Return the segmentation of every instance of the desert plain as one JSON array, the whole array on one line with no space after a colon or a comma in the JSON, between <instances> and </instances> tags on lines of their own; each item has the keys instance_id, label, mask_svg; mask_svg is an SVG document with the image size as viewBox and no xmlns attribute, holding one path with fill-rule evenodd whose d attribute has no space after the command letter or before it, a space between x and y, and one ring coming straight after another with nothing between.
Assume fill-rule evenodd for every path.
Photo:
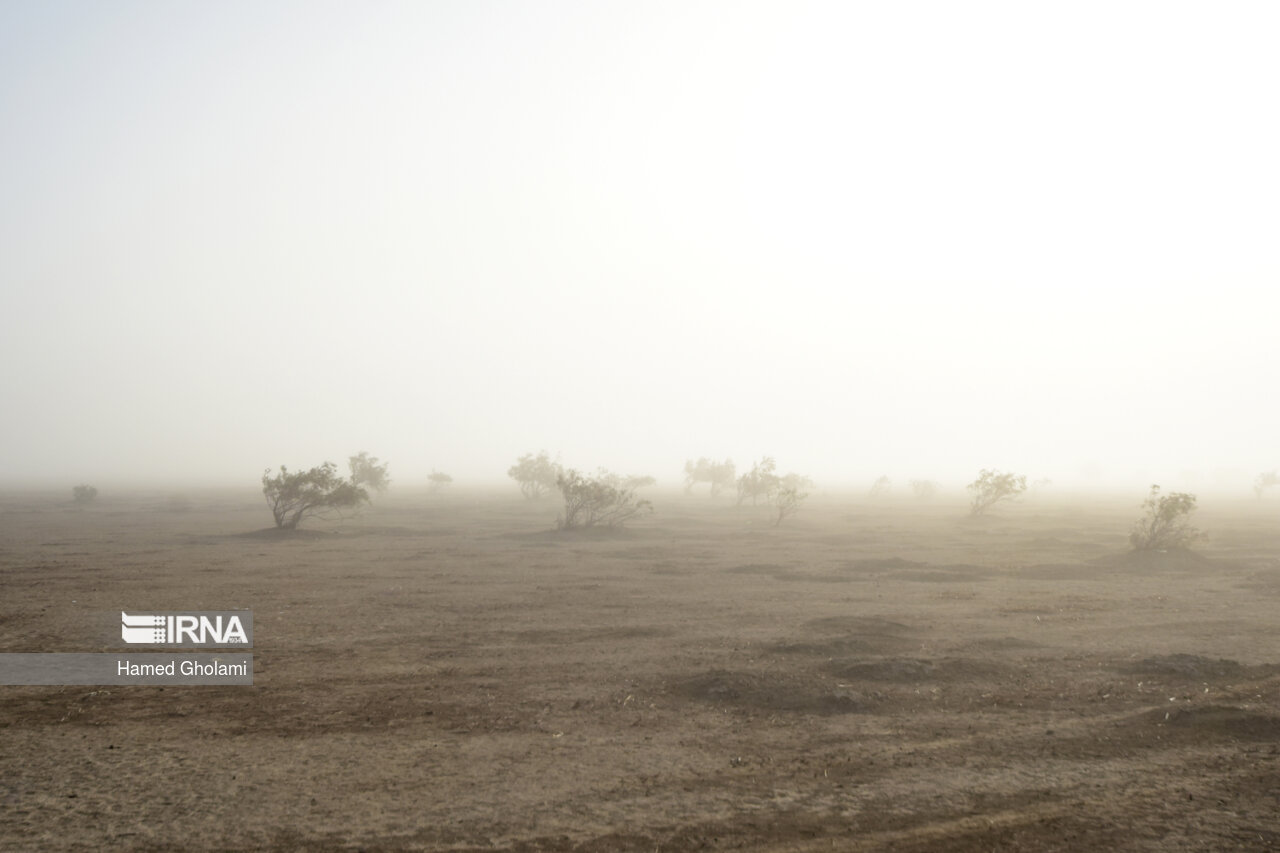
<instances>
[{"instance_id":1,"label":"desert plain","mask_svg":"<svg viewBox=\"0 0 1280 853\"><path fill-rule=\"evenodd\" d=\"M971 519L960 494L925 503L820 492L776 528L768 508L657 490L654 513L619 530L555 531L555 501L525 502L511 488L432 494L395 489L360 516L278 532L253 490L107 493L85 509L50 491L0 494L0 652L106 651L115 611L251 608L255 617L253 687L0 687L0 850L639 851L725 850L1204 851L1280 849L1280 501L1202 497L1194 522L1208 535L1189 552L1130 553L1127 535L1142 495L1035 495Z\"/></svg>"}]
</instances>

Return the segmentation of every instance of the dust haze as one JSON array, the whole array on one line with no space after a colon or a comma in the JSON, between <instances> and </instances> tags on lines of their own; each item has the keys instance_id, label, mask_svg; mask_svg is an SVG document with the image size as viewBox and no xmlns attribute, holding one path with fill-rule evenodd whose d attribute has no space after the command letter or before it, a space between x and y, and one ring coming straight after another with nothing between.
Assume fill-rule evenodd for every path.
<instances>
[{"instance_id":1,"label":"dust haze","mask_svg":"<svg viewBox=\"0 0 1280 853\"><path fill-rule=\"evenodd\" d=\"M700 455L787 458L825 487L865 487L882 474L963 484L982 466L1018 469L1066 486L1143 488L1151 482L1239 491L1277 459L1276 212L1278 123L1269 101L1275 12L1269 8L1091 4L1053 12L999 4L872 9L831 4L648 3L642 11L587 4L412 4L182 8L54 3L5 8L0 103L7 120L0 160L0 395L5 400L0 481L14 485L252 483L264 466L314 464L365 448L393 460L401 483L447 468L461 482L498 483L515 455L544 447L579 466L642 471L677 486L683 459Z\"/></svg>"},{"instance_id":2,"label":"dust haze","mask_svg":"<svg viewBox=\"0 0 1280 853\"><path fill-rule=\"evenodd\" d=\"M1280 339L1280 157L1280 8L1268 3L760 2L84 2L0 3L0 821L0 849L64 851L707 851L1270 850L1279 849ZM186 615L252 611L251 683L51 684L51 654L105 662L122 642L161 641Z\"/></svg>"}]
</instances>

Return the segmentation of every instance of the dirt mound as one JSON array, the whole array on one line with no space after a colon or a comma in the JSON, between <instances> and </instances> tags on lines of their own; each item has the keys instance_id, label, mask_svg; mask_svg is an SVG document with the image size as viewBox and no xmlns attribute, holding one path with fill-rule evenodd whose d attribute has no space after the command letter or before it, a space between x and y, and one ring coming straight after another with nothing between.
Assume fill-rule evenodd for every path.
<instances>
[{"instance_id":1,"label":"dirt mound","mask_svg":"<svg viewBox=\"0 0 1280 853\"><path fill-rule=\"evenodd\" d=\"M1225 659L1216 660L1192 654L1175 654L1171 655L1151 657L1125 667L1123 671L1134 675L1157 676L1175 676L1197 680L1204 680L1237 677L1245 673L1246 668L1237 661Z\"/></svg>"},{"instance_id":2,"label":"dirt mound","mask_svg":"<svg viewBox=\"0 0 1280 853\"><path fill-rule=\"evenodd\" d=\"M1244 740L1268 740L1280 738L1280 717L1254 712L1235 706L1210 705L1197 708L1178 708L1171 711L1156 709L1143 714L1135 721L1143 725L1153 724L1200 735L1214 735Z\"/></svg>"},{"instance_id":3,"label":"dirt mound","mask_svg":"<svg viewBox=\"0 0 1280 853\"><path fill-rule=\"evenodd\" d=\"M808 628L827 633L848 634L858 636L905 635L913 633L913 629L905 624L877 617L855 616L834 616L811 620L805 624Z\"/></svg>"},{"instance_id":4,"label":"dirt mound","mask_svg":"<svg viewBox=\"0 0 1280 853\"><path fill-rule=\"evenodd\" d=\"M870 662L835 662L824 668L827 672L846 680L907 684L962 681L967 682L1000 675L1001 668L995 665L967 659L951 658L941 659L892 658Z\"/></svg>"},{"instance_id":5,"label":"dirt mound","mask_svg":"<svg viewBox=\"0 0 1280 853\"><path fill-rule=\"evenodd\" d=\"M912 628L906 625L877 617L837 616L808 621L805 626L820 636L814 639L775 643L767 648L774 653L831 658L835 657L850 658L902 653L918 647L919 643Z\"/></svg>"},{"instance_id":6,"label":"dirt mound","mask_svg":"<svg viewBox=\"0 0 1280 853\"><path fill-rule=\"evenodd\" d=\"M237 538L272 541L301 540L310 540L330 538L337 536L336 532L310 529L286 529L273 527L235 534L230 534L230 538Z\"/></svg>"},{"instance_id":7,"label":"dirt mound","mask_svg":"<svg viewBox=\"0 0 1280 853\"><path fill-rule=\"evenodd\" d=\"M869 709L861 695L849 688L825 683L821 680L793 675L717 670L707 672L671 683L669 691L685 698L714 705L773 712L789 712L822 715L861 712Z\"/></svg>"},{"instance_id":8,"label":"dirt mound","mask_svg":"<svg viewBox=\"0 0 1280 853\"><path fill-rule=\"evenodd\" d=\"M1046 580L1087 580L1096 578L1105 573L1104 567L1096 565L1073 563L1049 563L1030 565L1017 570L1016 577L1025 579Z\"/></svg>"},{"instance_id":9,"label":"dirt mound","mask_svg":"<svg viewBox=\"0 0 1280 853\"><path fill-rule=\"evenodd\" d=\"M1185 549L1171 549L1163 551L1154 550L1140 551L1130 551L1125 553L1105 555L1090 561L1098 565L1116 569L1149 572L1178 572L1197 571L1215 567L1216 561L1195 552Z\"/></svg>"}]
</instances>

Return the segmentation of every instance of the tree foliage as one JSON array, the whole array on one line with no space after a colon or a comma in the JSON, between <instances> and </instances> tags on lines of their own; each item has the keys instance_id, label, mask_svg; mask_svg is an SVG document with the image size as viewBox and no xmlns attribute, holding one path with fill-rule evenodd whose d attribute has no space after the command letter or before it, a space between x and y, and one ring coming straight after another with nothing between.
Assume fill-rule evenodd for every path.
<instances>
[{"instance_id":1,"label":"tree foliage","mask_svg":"<svg viewBox=\"0 0 1280 853\"><path fill-rule=\"evenodd\" d=\"M779 489L772 500L777 513L774 526L779 526L783 520L796 514L808 496L808 492L802 492L798 486L788 486Z\"/></svg>"},{"instance_id":2,"label":"tree foliage","mask_svg":"<svg viewBox=\"0 0 1280 853\"><path fill-rule=\"evenodd\" d=\"M273 477L271 469L267 469L262 476L263 492L278 529L295 529L307 517L327 517L333 514L341 515L344 511L356 509L369 501L368 490L351 479L342 479L334 462L326 462L321 465L305 471L290 472L285 465Z\"/></svg>"},{"instance_id":3,"label":"tree foliage","mask_svg":"<svg viewBox=\"0 0 1280 853\"><path fill-rule=\"evenodd\" d=\"M908 484L912 492L914 498L918 500L930 500L936 496L939 486L935 481L919 479L911 479Z\"/></svg>"},{"instance_id":4,"label":"tree foliage","mask_svg":"<svg viewBox=\"0 0 1280 853\"><path fill-rule=\"evenodd\" d=\"M685 493L689 494L698 483L710 483L710 497L717 497L723 489L733 486L737 468L731 459L725 459L721 463L703 456L696 460L687 460L684 466L685 480Z\"/></svg>"},{"instance_id":5,"label":"tree foliage","mask_svg":"<svg viewBox=\"0 0 1280 853\"><path fill-rule=\"evenodd\" d=\"M596 479L616 488L635 490L656 485L656 479L651 476L633 475L622 475L611 472L603 468L597 470Z\"/></svg>"},{"instance_id":6,"label":"tree foliage","mask_svg":"<svg viewBox=\"0 0 1280 853\"><path fill-rule=\"evenodd\" d=\"M776 461L771 457L766 457L753 464L752 469L738 478L737 483L738 504L740 505L750 498L754 506L760 498L770 499L781 486L781 478L776 474L777 468Z\"/></svg>"},{"instance_id":7,"label":"tree foliage","mask_svg":"<svg viewBox=\"0 0 1280 853\"><path fill-rule=\"evenodd\" d=\"M94 486L86 484L80 484L72 488L74 502L78 504L87 504L96 498L98 494L98 490Z\"/></svg>"},{"instance_id":8,"label":"tree foliage","mask_svg":"<svg viewBox=\"0 0 1280 853\"><path fill-rule=\"evenodd\" d=\"M381 493L386 490L390 482L388 474L388 464L380 462L377 457L371 457L367 452L363 451L356 455L349 457L348 463L350 474L350 481L353 485L366 488Z\"/></svg>"},{"instance_id":9,"label":"tree foliage","mask_svg":"<svg viewBox=\"0 0 1280 853\"><path fill-rule=\"evenodd\" d=\"M980 515L999 501L1015 497L1026 490L1026 476L1000 472L993 469L983 469L976 480L968 485L967 489L974 495L971 504L971 515Z\"/></svg>"},{"instance_id":10,"label":"tree foliage","mask_svg":"<svg viewBox=\"0 0 1280 853\"><path fill-rule=\"evenodd\" d=\"M519 485L523 496L530 500L538 499L557 487L559 478L563 475L564 471L561 465L551 459L545 450L536 455L530 453L519 457L516 463L507 472L509 477L515 480Z\"/></svg>"},{"instance_id":11,"label":"tree foliage","mask_svg":"<svg viewBox=\"0 0 1280 853\"><path fill-rule=\"evenodd\" d=\"M564 511L557 521L557 528L562 530L600 526L616 527L635 517L652 511L652 505L648 500L638 499L634 489L621 484L618 478L603 471L595 477L586 476L575 470L571 469L563 472L557 477L556 485L564 498Z\"/></svg>"},{"instance_id":12,"label":"tree foliage","mask_svg":"<svg viewBox=\"0 0 1280 853\"><path fill-rule=\"evenodd\" d=\"M1196 510L1196 495L1176 491L1162 496L1158 485L1152 485L1149 493L1142 506L1145 511L1144 517L1135 523L1130 534L1130 542L1135 551L1166 550L1174 548L1186 548L1203 534L1188 523L1189 516Z\"/></svg>"},{"instance_id":13,"label":"tree foliage","mask_svg":"<svg viewBox=\"0 0 1280 853\"><path fill-rule=\"evenodd\" d=\"M453 482L453 478L446 473L440 472L433 469L431 473L428 477L428 491L434 493L438 492L448 487Z\"/></svg>"}]
</instances>

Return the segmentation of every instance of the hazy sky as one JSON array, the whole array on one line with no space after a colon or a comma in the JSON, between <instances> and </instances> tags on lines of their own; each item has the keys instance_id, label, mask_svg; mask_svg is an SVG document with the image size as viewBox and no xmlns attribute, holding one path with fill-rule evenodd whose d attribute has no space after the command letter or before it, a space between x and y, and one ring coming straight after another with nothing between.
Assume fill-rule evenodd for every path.
<instances>
[{"instance_id":1,"label":"hazy sky","mask_svg":"<svg viewBox=\"0 0 1280 853\"><path fill-rule=\"evenodd\" d=\"M1269 2L1036 3L356 2L0 3L0 483L254 482L267 465L307 466L365 449L388 460L399 483L421 483L433 466L464 480L500 479L517 454L545 448L577 467L605 466L677 482L686 456L731 456L743 467L763 452L825 484L923 476L961 483L986 465L1068 480L1229 483L1280 464L1280 6Z\"/></svg>"}]
</instances>

